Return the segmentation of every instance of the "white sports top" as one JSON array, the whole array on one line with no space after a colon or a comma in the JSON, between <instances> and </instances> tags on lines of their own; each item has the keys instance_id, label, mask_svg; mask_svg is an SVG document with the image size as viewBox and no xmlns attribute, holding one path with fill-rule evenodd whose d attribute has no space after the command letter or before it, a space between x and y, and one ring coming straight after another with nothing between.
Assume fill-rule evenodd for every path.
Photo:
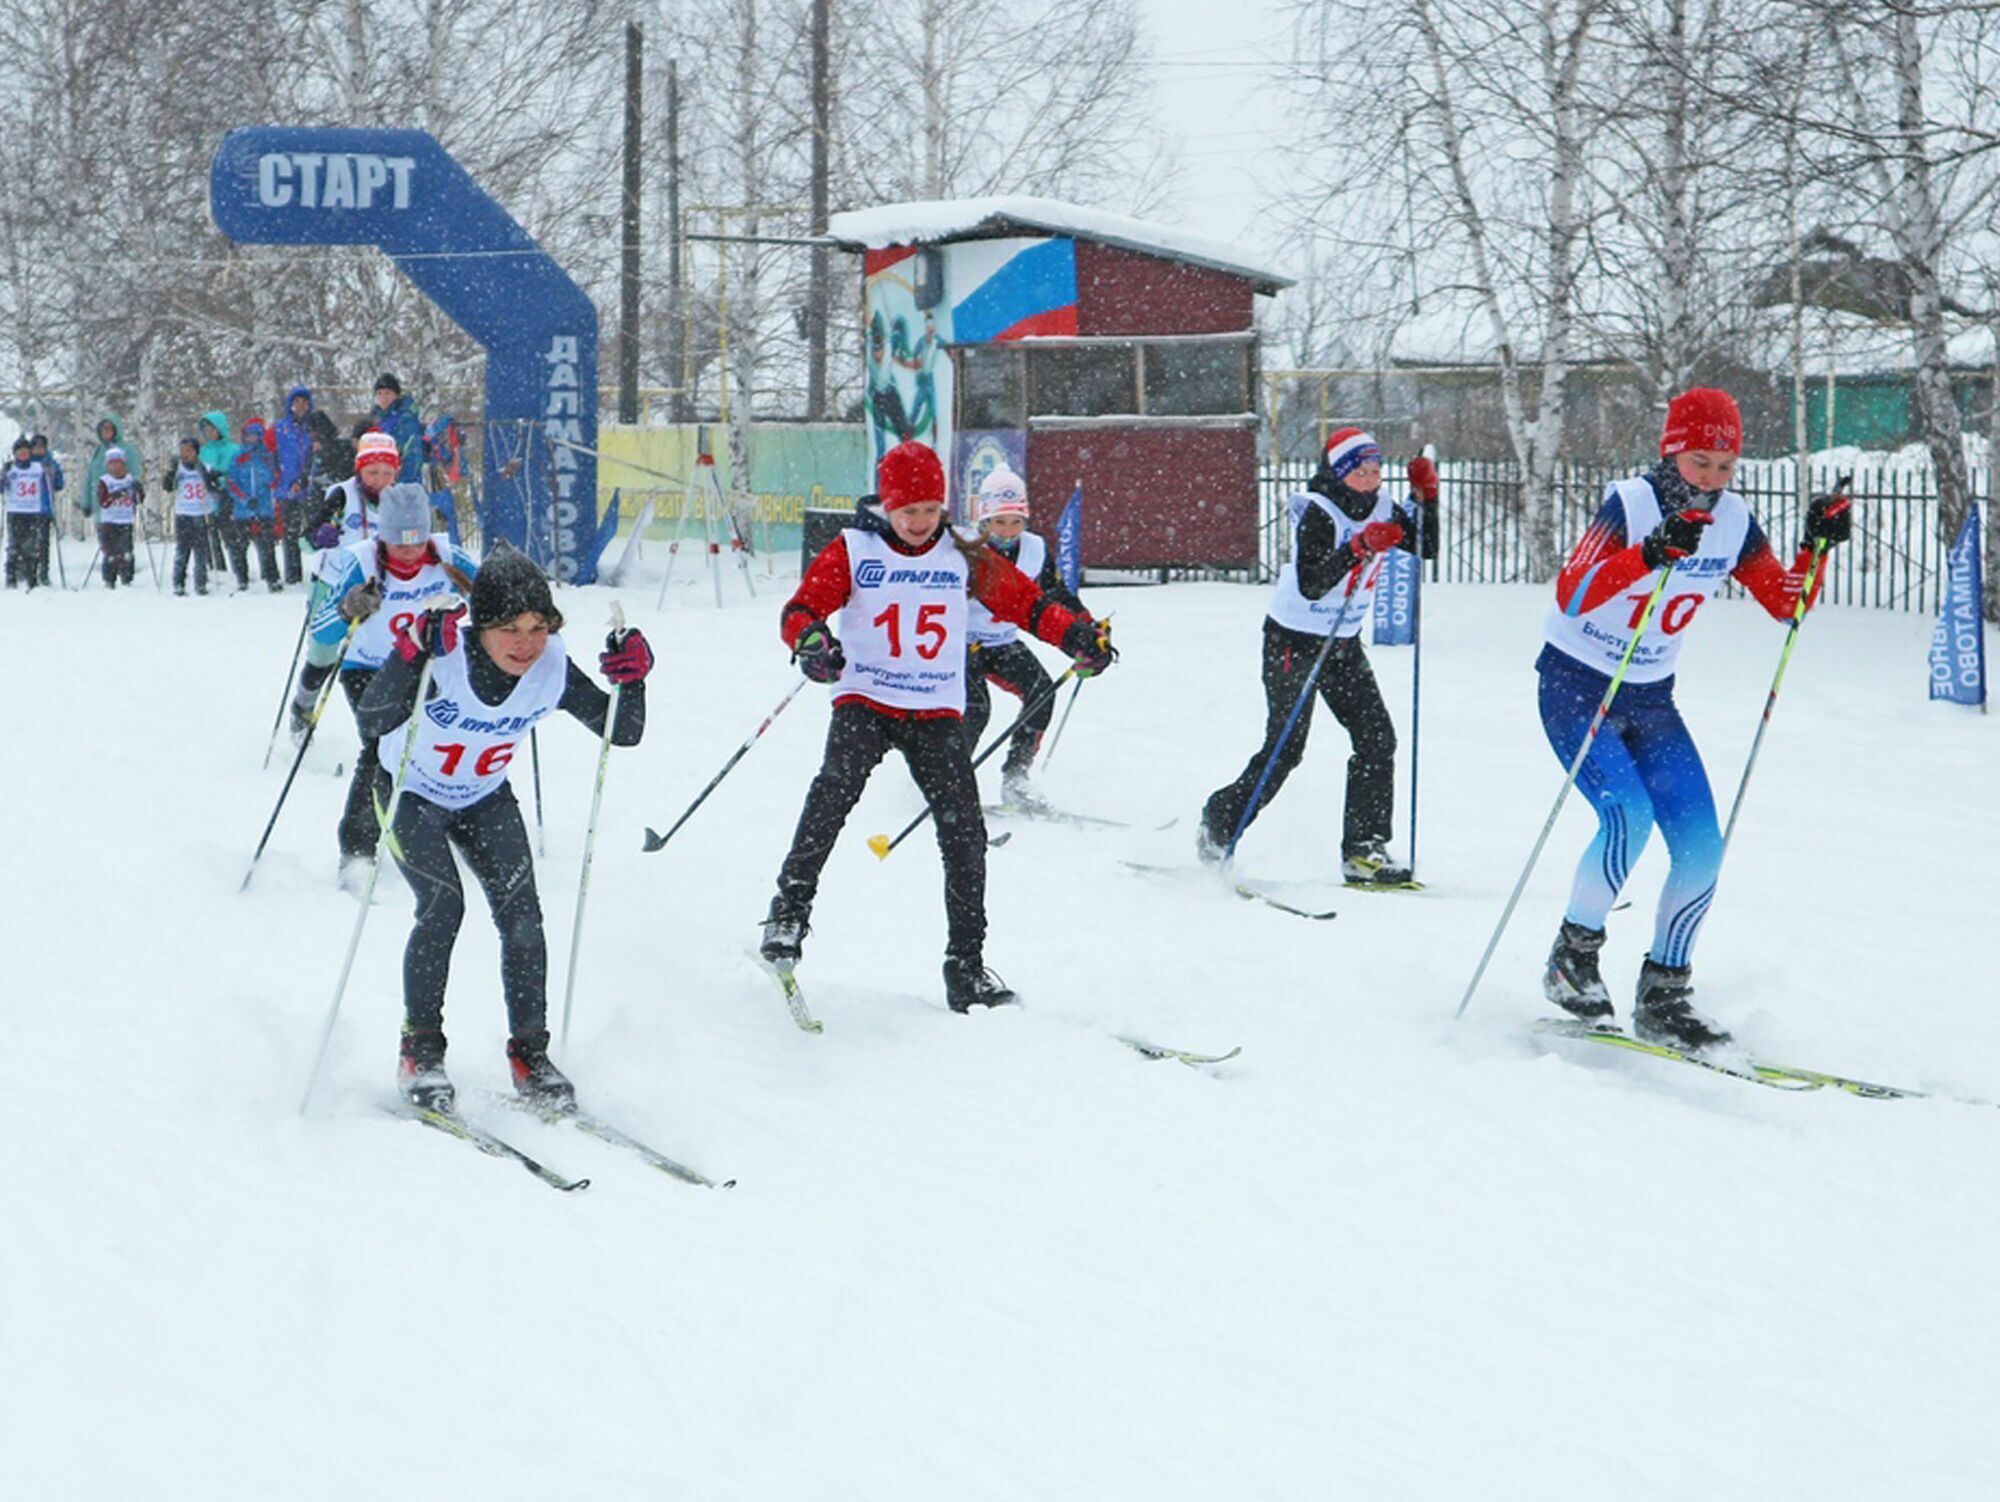
<instances>
[{"instance_id":1,"label":"white sports top","mask_svg":"<svg viewBox=\"0 0 2000 1502\"><path fill-rule=\"evenodd\" d=\"M450 810L466 808L492 793L505 779L515 749L534 724L557 708L566 688L569 660L559 635L551 634L543 654L517 682L503 704L489 707L472 690L464 639L452 652L434 661L431 676L432 695L414 717L379 739L378 752L382 766L395 776L414 725L418 729L410 755L404 790Z\"/></svg>"},{"instance_id":2,"label":"white sports top","mask_svg":"<svg viewBox=\"0 0 2000 1502\"><path fill-rule=\"evenodd\" d=\"M1359 579L1345 578L1317 601L1306 598L1299 587L1297 564L1299 531L1310 507L1318 506L1336 526L1336 547L1346 545L1361 529L1372 522L1394 520L1394 505L1384 486L1372 511L1357 523L1326 498L1310 491L1295 492L1286 502L1291 524L1292 549L1278 578L1267 615L1287 629L1319 636L1329 635L1338 621L1338 635L1343 638L1357 637L1372 614L1374 590L1383 567L1382 555L1358 559L1354 567L1360 571Z\"/></svg>"},{"instance_id":3,"label":"white sports top","mask_svg":"<svg viewBox=\"0 0 2000 1502\"><path fill-rule=\"evenodd\" d=\"M888 707L964 712L970 563L944 532L922 556L901 553L879 534L849 527L840 534L849 560L850 594L841 612L840 633L847 664L834 689L834 698L855 695Z\"/></svg>"}]
</instances>

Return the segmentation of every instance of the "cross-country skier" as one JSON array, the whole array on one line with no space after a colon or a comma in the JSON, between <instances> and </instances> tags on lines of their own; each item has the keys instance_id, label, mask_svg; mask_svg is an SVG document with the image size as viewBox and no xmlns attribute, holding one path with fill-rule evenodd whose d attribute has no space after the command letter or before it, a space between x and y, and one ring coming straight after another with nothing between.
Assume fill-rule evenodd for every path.
<instances>
[{"instance_id":1,"label":"cross-country skier","mask_svg":"<svg viewBox=\"0 0 2000 1502\"><path fill-rule=\"evenodd\" d=\"M185 596L189 561L193 562L196 594L207 595L210 560L210 526L216 503L208 481L208 473L200 458L200 444L193 435L180 438L173 480L175 523L175 552L173 566L173 592L178 596Z\"/></svg>"},{"instance_id":2,"label":"cross-country skier","mask_svg":"<svg viewBox=\"0 0 2000 1502\"><path fill-rule=\"evenodd\" d=\"M1032 650L1020 638L1020 627L997 619L981 601L969 600L965 729L969 751L977 748L992 713L988 682L1036 706L1011 737L1002 770L1002 803L1010 807L1039 811L1047 806L1028 783L1028 772L1053 718L1054 698L1042 698L1052 681ZM1036 582L1042 593L1075 615L1088 615L1080 600L1065 586L1055 565L1054 552L1040 535L1027 531L1029 503L1024 480L1003 463L982 480L975 495L975 514L982 540Z\"/></svg>"},{"instance_id":3,"label":"cross-country skier","mask_svg":"<svg viewBox=\"0 0 2000 1502\"><path fill-rule=\"evenodd\" d=\"M102 470L95 482L90 506L97 519L102 576L108 590L120 583L132 585L135 570L134 529L144 497L144 486L136 476L128 472L128 458L123 448L113 444L105 451Z\"/></svg>"},{"instance_id":4,"label":"cross-country skier","mask_svg":"<svg viewBox=\"0 0 2000 1502\"><path fill-rule=\"evenodd\" d=\"M363 435L356 446L353 476L328 488L306 519L305 530L314 547L322 551L366 540L375 528L375 512L382 490L396 482L400 458L394 437L385 433L371 432Z\"/></svg>"},{"instance_id":5,"label":"cross-country skier","mask_svg":"<svg viewBox=\"0 0 2000 1502\"><path fill-rule=\"evenodd\" d=\"M31 439L25 435L16 438L12 446L12 458L4 472L6 537L5 588L12 589L24 584L30 592L42 582L40 562L48 524L44 514L44 497L47 484L43 465L33 457Z\"/></svg>"},{"instance_id":6,"label":"cross-country skier","mask_svg":"<svg viewBox=\"0 0 2000 1502\"><path fill-rule=\"evenodd\" d=\"M367 540L333 550L322 560L320 585L325 592L309 621L306 658L290 710L294 735L304 737L323 683L338 663L341 689L356 713L370 681L392 653L397 634L438 600L454 593L470 595L479 565L443 533L431 533L432 505L420 485L392 484L382 491ZM372 800L376 767L374 739L364 733L338 832L341 884L357 890L375 853L380 828Z\"/></svg>"},{"instance_id":7,"label":"cross-country skier","mask_svg":"<svg viewBox=\"0 0 2000 1502\"><path fill-rule=\"evenodd\" d=\"M601 736L611 700L566 654L547 578L526 556L502 544L490 554L472 587L470 619L460 631L463 607L399 618L395 649L370 684L357 712L363 736L377 747L376 801L386 810L408 743L408 760L389 848L416 894L416 915L404 956L404 1016L398 1082L407 1100L429 1109L450 1108L454 1092L444 1069L443 1009L451 955L465 910L454 846L477 879L499 931L509 1038L506 1053L516 1090L536 1104L563 1110L575 1104L572 1084L549 1059L546 1017L546 946L529 837L506 774L514 753L538 720L561 709ZM639 744L647 715L644 682L654 658L637 629L612 634L598 661L606 677L621 688L611 740L620 747ZM414 705L425 657L433 659L428 701ZM396 495L417 486L395 486L384 498L384 521L392 520Z\"/></svg>"},{"instance_id":8,"label":"cross-country skier","mask_svg":"<svg viewBox=\"0 0 2000 1502\"><path fill-rule=\"evenodd\" d=\"M1790 571L1780 564L1742 496L1727 488L1741 454L1742 424L1736 402L1721 390L1696 387L1671 399L1656 468L1614 484L1559 575L1538 664L1540 714L1551 746L1565 768L1574 760L1663 569L1672 571L1576 782L1598 811L1599 831L1578 865L1569 904L1544 973L1547 999L1584 1020L1610 1017L1613 1008L1597 964L1608 914L1656 822L1666 837L1671 863L1635 996L1632 1028L1643 1039L1693 1048L1726 1042L1729 1034L1692 1007L1691 953L1713 895L1723 841L1704 765L1674 702L1675 664L1686 629L1725 578L1735 578L1778 620L1793 618L1815 542L1838 545L1852 532L1849 499L1820 495L1809 505L1803 543Z\"/></svg>"},{"instance_id":9,"label":"cross-country skier","mask_svg":"<svg viewBox=\"0 0 2000 1502\"><path fill-rule=\"evenodd\" d=\"M969 602L977 598L997 620L1019 625L1068 654L1083 673L1103 672L1115 659L1108 625L1050 599L1010 561L951 530L943 519L946 480L937 454L917 441L905 441L888 450L877 467L877 493L858 502L855 521L815 557L781 615L781 635L807 678L834 686L834 706L821 768L810 789L765 922L760 953L772 967L789 967L799 959L822 868L875 766L891 748L900 752L932 811L944 864L948 937L944 971L947 1003L957 1011L1012 1002L1016 995L984 966L986 831L963 730Z\"/></svg>"},{"instance_id":10,"label":"cross-country skier","mask_svg":"<svg viewBox=\"0 0 2000 1502\"><path fill-rule=\"evenodd\" d=\"M1372 612L1373 592L1389 550L1416 550L1421 535L1423 558L1435 558L1438 532L1435 469L1425 458L1410 462L1411 506L1396 507L1382 489L1382 451L1370 434L1349 426L1333 433L1307 489L1288 498L1293 548L1279 577L1264 625L1262 676L1267 705L1265 741L1234 782L1209 796L1197 835L1197 852L1206 863L1219 862L1239 835L1271 802L1304 753L1312 711L1307 705L1281 747L1278 742L1323 649L1328 653L1316 685L1318 694L1349 734L1352 748L1347 769L1341 875L1351 885L1393 886L1410 881L1411 871L1388 855L1394 800L1395 731L1359 638ZM1255 809L1251 798L1268 765L1269 774Z\"/></svg>"}]
</instances>

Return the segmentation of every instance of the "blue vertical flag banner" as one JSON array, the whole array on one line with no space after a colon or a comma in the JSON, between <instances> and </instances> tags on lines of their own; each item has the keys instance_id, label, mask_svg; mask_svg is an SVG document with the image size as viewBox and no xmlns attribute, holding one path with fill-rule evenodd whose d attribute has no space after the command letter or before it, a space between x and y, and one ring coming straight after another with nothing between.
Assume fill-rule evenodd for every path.
<instances>
[{"instance_id":1,"label":"blue vertical flag banner","mask_svg":"<svg viewBox=\"0 0 2000 1502\"><path fill-rule=\"evenodd\" d=\"M1057 522L1057 565L1059 574L1067 587L1073 592L1080 587L1082 575L1081 538L1083 489L1079 479Z\"/></svg>"},{"instance_id":2,"label":"blue vertical flag banner","mask_svg":"<svg viewBox=\"0 0 2000 1502\"><path fill-rule=\"evenodd\" d=\"M1983 580L1980 547L1979 511L1976 504L1971 507L1947 560L1945 589L1929 655L1929 698L1983 707L1987 698L1984 629L1981 614Z\"/></svg>"},{"instance_id":3,"label":"blue vertical flag banner","mask_svg":"<svg viewBox=\"0 0 2000 1502\"><path fill-rule=\"evenodd\" d=\"M1373 594L1372 641L1375 646L1409 645L1415 641L1415 601L1420 563L1416 554L1397 547L1384 554Z\"/></svg>"}]
</instances>

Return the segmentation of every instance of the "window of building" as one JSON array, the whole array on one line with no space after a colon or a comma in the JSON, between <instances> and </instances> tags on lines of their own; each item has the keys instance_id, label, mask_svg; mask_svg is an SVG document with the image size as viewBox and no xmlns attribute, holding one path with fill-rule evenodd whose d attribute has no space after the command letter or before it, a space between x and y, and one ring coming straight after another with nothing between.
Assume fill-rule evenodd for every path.
<instances>
[{"instance_id":1,"label":"window of building","mask_svg":"<svg viewBox=\"0 0 2000 1502\"><path fill-rule=\"evenodd\" d=\"M1121 344L1033 347L1028 358L1029 411L1036 416L1068 416L1083 417L1133 414L1139 411L1134 346Z\"/></svg>"},{"instance_id":2,"label":"window of building","mask_svg":"<svg viewBox=\"0 0 2000 1502\"><path fill-rule=\"evenodd\" d=\"M964 430L1019 429L1025 425L1026 409L1023 353L1018 347L1002 346L967 346L954 351L956 359L958 425Z\"/></svg>"},{"instance_id":3,"label":"window of building","mask_svg":"<svg viewBox=\"0 0 2000 1502\"><path fill-rule=\"evenodd\" d=\"M1249 342L1244 340L1150 343L1143 347L1145 413L1151 416L1186 416L1243 413L1249 411Z\"/></svg>"}]
</instances>

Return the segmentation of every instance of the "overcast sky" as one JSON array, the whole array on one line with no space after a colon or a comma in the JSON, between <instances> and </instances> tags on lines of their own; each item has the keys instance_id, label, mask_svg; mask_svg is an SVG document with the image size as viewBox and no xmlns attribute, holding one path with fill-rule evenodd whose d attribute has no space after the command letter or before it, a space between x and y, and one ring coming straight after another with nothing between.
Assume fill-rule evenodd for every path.
<instances>
[{"instance_id":1,"label":"overcast sky","mask_svg":"<svg viewBox=\"0 0 2000 1502\"><path fill-rule=\"evenodd\" d=\"M1277 0L1141 0L1141 10L1151 36L1160 81L1159 118L1180 140L1182 171L1179 202L1158 217L1174 220L1189 230L1245 245L1283 271L1283 243L1272 220L1271 206L1286 192L1286 119L1297 114L1296 84L1286 82L1283 70L1291 55L1286 8Z\"/></svg>"}]
</instances>

